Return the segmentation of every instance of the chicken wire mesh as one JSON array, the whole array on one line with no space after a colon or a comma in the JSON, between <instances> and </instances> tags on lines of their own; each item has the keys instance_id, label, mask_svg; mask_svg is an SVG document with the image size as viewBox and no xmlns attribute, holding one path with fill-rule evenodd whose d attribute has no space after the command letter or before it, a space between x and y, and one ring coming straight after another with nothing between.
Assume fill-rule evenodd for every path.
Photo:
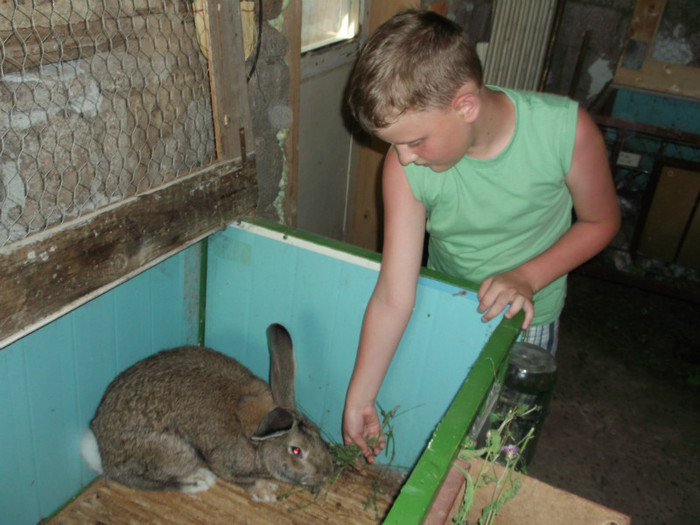
<instances>
[{"instance_id":1,"label":"chicken wire mesh","mask_svg":"<svg viewBox=\"0 0 700 525\"><path fill-rule=\"evenodd\" d=\"M57 224L173 180L215 160L216 155L207 64L198 47L190 2L183 0L2 0L0 7L0 247Z\"/></svg>"}]
</instances>

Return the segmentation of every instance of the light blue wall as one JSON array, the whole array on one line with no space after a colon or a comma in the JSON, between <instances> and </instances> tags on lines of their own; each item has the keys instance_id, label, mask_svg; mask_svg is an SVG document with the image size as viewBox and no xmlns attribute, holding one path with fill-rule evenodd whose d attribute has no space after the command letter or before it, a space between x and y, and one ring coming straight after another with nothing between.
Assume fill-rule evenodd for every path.
<instances>
[{"instance_id":1,"label":"light blue wall","mask_svg":"<svg viewBox=\"0 0 700 525\"><path fill-rule=\"evenodd\" d=\"M299 408L322 429L327 440L339 442L345 392L353 367L364 310L377 278L378 267L360 258L348 261L344 251L330 250L320 254L314 245L294 246L296 240L281 233L269 232L267 236L232 227L209 238L206 344L238 359L260 377L269 378L269 360L264 331L271 322L280 322L289 329L294 342L297 368L296 391ZM415 312L381 390L378 402L387 412L399 404L398 415L392 420L396 454L393 466L412 467L500 318L485 324L481 322L475 294L432 279L420 278Z\"/></svg>"},{"instance_id":2,"label":"light blue wall","mask_svg":"<svg viewBox=\"0 0 700 525\"><path fill-rule=\"evenodd\" d=\"M95 475L79 459L78 441L92 416L108 383L123 369L159 349L186 344L197 344L196 300L192 279L199 279L197 268L199 249L198 245L167 260L0 351L0 524L33 524L52 513L77 493Z\"/></svg>"}]
</instances>

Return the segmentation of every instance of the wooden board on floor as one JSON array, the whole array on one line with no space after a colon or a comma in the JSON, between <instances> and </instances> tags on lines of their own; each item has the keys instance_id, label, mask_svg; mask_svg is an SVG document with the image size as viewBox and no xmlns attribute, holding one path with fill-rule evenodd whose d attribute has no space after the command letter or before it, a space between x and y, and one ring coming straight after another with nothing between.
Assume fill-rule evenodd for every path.
<instances>
[{"instance_id":1,"label":"wooden board on floor","mask_svg":"<svg viewBox=\"0 0 700 525\"><path fill-rule=\"evenodd\" d=\"M244 489L220 480L207 491L192 495L172 491L158 492L136 490L99 478L73 501L46 523L52 525L119 524L199 524L206 525L229 524L308 524L312 523L363 524L380 523L400 488L401 480L392 470L386 475L379 469L365 468L361 471L344 471L333 484L326 484L316 496L309 489L280 484L277 503L253 503ZM374 487L378 479L379 491Z\"/></svg>"},{"instance_id":2,"label":"wooden board on floor","mask_svg":"<svg viewBox=\"0 0 700 525\"><path fill-rule=\"evenodd\" d=\"M631 517L571 493L552 486L529 476L517 474L520 485L516 494L504 504L493 521L494 525L531 525L554 524L581 525L631 525ZM471 464L457 459L451 468L431 510L422 525L439 525L451 523L461 507L465 490L465 481L464 470L480 472L484 461L477 457ZM478 487L474 495L473 506L467 517L468 523L477 523L481 516L482 511L490 502L496 488L496 482ZM492 475L501 480L504 470L502 465L494 465ZM476 474L472 474L472 479L476 479Z\"/></svg>"}]
</instances>

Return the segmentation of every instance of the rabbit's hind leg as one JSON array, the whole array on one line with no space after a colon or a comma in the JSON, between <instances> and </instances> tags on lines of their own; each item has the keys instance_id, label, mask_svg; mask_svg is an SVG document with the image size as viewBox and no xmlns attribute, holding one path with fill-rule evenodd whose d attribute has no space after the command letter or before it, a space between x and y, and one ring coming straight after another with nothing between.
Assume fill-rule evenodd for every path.
<instances>
[{"instance_id":1,"label":"rabbit's hind leg","mask_svg":"<svg viewBox=\"0 0 700 525\"><path fill-rule=\"evenodd\" d=\"M189 476L179 479L180 487L180 491L184 493L191 494L208 490L211 486L215 484L217 479L216 475L206 468L201 467L195 472Z\"/></svg>"},{"instance_id":2,"label":"rabbit's hind leg","mask_svg":"<svg viewBox=\"0 0 700 525\"><path fill-rule=\"evenodd\" d=\"M179 490L189 494L206 490L215 483L216 477L206 469L201 468L202 460L195 449L186 441L176 435L153 432L133 441L130 450L124 450L127 460L104 466L106 476L126 485L136 488L150 490Z\"/></svg>"}]
</instances>

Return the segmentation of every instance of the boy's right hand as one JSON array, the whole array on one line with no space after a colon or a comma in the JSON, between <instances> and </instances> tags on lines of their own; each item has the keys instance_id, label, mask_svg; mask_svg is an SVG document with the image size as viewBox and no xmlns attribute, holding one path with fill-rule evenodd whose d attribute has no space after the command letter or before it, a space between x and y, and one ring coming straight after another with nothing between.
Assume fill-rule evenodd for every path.
<instances>
[{"instance_id":1,"label":"boy's right hand","mask_svg":"<svg viewBox=\"0 0 700 525\"><path fill-rule=\"evenodd\" d=\"M482 282L478 292L478 296L480 303L477 309L480 313L484 313L482 321L490 321L508 307L505 317L509 319L522 310L525 316L521 329L526 330L529 326L534 316L534 306L533 301L534 291L526 279L521 276L517 269L489 277Z\"/></svg>"},{"instance_id":2,"label":"boy's right hand","mask_svg":"<svg viewBox=\"0 0 700 525\"><path fill-rule=\"evenodd\" d=\"M360 409L356 409L346 406L343 418L343 437L345 445L350 445L355 444L360 450L368 463L374 463L374 457L380 453L385 447L385 439L381 427L381 423L376 408L372 405ZM368 440L370 441L372 446L368 445Z\"/></svg>"}]
</instances>

